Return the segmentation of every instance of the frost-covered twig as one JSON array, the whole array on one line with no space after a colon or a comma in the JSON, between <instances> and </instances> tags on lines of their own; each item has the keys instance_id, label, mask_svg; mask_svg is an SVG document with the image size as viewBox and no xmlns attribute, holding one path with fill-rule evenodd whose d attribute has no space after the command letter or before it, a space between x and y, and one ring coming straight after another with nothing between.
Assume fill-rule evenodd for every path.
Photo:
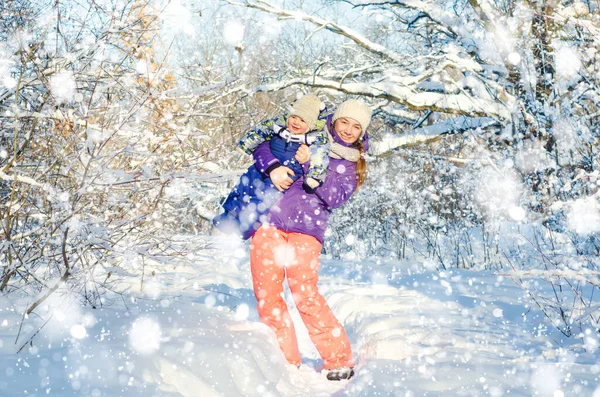
<instances>
[{"instance_id":1,"label":"frost-covered twig","mask_svg":"<svg viewBox=\"0 0 600 397\"><path fill-rule=\"evenodd\" d=\"M516 277L522 279L539 279L541 278L570 279L589 283L596 286L600 286L600 271L597 271L584 268L576 269L532 269L520 270L516 269L509 273L499 273L499 275L513 278Z\"/></svg>"},{"instance_id":2,"label":"frost-covered twig","mask_svg":"<svg viewBox=\"0 0 600 397\"><path fill-rule=\"evenodd\" d=\"M44 291L32 305L30 305L26 311L26 314L30 314L42 303L48 298L63 284L64 284L71 274L71 266L68 259L66 251L66 244L69 228L66 228L63 234L61 249L61 254L63 258L63 262L65 269L60 279L51 287Z\"/></svg>"},{"instance_id":3,"label":"frost-covered twig","mask_svg":"<svg viewBox=\"0 0 600 397\"><path fill-rule=\"evenodd\" d=\"M1 171L0 172L0 180L9 181L16 181L22 183L28 184L37 187L43 187L43 185L32 178L31 177L23 176L15 174L11 176Z\"/></svg>"},{"instance_id":4,"label":"frost-covered twig","mask_svg":"<svg viewBox=\"0 0 600 397\"><path fill-rule=\"evenodd\" d=\"M17 352L17 354L21 353L21 352L27 345L31 343L37 334L42 331L42 330L49 322L53 317L53 315L50 315L49 317L27 341L21 346Z\"/></svg>"}]
</instances>

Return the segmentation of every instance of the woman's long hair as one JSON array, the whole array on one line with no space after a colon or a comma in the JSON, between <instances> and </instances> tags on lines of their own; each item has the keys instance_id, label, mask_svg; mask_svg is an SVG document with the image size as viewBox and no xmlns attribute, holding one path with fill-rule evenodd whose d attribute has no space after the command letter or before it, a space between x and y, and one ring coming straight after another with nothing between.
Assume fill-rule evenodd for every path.
<instances>
[{"instance_id":1,"label":"woman's long hair","mask_svg":"<svg viewBox=\"0 0 600 397\"><path fill-rule=\"evenodd\" d=\"M357 181L356 192L362 186L366 179L367 173L367 169L366 164L364 147L362 142L359 138L354 145L359 149L360 153L360 157L357 162L356 169L356 173Z\"/></svg>"}]
</instances>

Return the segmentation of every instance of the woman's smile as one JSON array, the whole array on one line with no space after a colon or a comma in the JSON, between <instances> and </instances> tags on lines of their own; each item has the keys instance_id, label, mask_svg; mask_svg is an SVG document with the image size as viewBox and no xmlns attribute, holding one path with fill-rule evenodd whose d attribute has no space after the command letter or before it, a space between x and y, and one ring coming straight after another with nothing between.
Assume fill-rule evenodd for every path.
<instances>
[{"instance_id":1,"label":"woman's smile","mask_svg":"<svg viewBox=\"0 0 600 397\"><path fill-rule=\"evenodd\" d=\"M349 140L352 139L352 135L346 132L342 132L341 134L340 132L340 137L345 140Z\"/></svg>"}]
</instances>

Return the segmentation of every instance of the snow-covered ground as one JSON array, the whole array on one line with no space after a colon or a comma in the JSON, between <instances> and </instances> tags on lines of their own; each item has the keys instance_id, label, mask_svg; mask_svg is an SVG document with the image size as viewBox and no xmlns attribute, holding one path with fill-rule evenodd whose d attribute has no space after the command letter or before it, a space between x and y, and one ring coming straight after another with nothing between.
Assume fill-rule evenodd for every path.
<instances>
[{"instance_id":1,"label":"snow-covered ground","mask_svg":"<svg viewBox=\"0 0 600 397\"><path fill-rule=\"evenodd\" d=\"M180 236L180 250L187 254L167 265L146 265L142 291L140 274L119 278L104 295L102 308L81 307L81 295L57 293L22 323L24 308L34 299L19 297L17 291L0 298L0 396L196 396L201 397L270 396L600 396L600 367L597 343L591 331L580 330L587 337L565 341L547 322L537 307L532 307L522 291L511 280L490 272L455 269L443 271L412 261L356 261L322 260L320 288L339 319L345 324L357 360L356 376L349 381L329 382L320 371L322 364L295 313L304 360L300 370L286 364L269 329L258 322L251 285L247 244L218 237ZM15 354L32 337L32 341ZM208 243L209 249L198 249Z\"/></svg>"}]
</instances>

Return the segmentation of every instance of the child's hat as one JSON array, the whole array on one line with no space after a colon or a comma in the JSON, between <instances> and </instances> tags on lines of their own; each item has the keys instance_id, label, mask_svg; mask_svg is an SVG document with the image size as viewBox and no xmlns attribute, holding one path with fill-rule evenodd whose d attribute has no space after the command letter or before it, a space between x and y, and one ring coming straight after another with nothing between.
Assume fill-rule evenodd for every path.
<instances>
[{"instance_id":1,"label":"child's hat","mask_svg":"<svg viewBox=\"0 0 600 397\"><path fill-rule=\"evenodd\" d=\"M372 112L370 108L364 103L360 101L352 99L348 99L337 107L332 118L332 122L340 118L350 118L358 121L362 129L360 137L363 137L368 126L370 124Z\"/></svg>"},{"instance_id":2,"label":"child's hat","mask_svg":"<svg viewBox=\"0 0 600 397\"><path fill-rule=\"evenodd\" d=\"M309 131L314 129L315 127L321 110L324 105L319 98L313 95L304 95L296 100L293 105L291 110L288 115L288 117L293 116L297 116L301 118L308 126Z\"/></svg>"}]
</instances>

